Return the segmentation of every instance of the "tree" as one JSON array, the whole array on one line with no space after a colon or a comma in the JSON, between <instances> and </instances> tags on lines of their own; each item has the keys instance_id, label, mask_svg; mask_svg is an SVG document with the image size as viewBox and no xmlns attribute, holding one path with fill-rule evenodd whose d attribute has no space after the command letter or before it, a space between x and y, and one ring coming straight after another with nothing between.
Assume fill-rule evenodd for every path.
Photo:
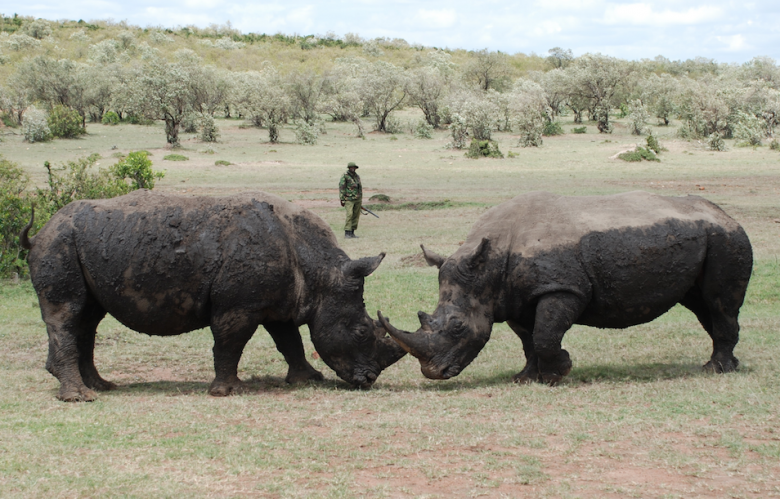
<instances>
[{"instance_id":1,"label":"tree","mask_svg":"<svg viewBox=\"0 0 780 499\"><path fill-rule=\"evenodd\" d=\"M269 64L265 64L261 72L253 71L238 74L236 80L236 104L241 114L252 120L256 126L264 126L268 128L270 143L276 143L279 139L279 129L289 115L290 103L284 88L283 80L274 67Z\"/></svg>"},{"instance_id":2,"label":"tree","mask_svg":"<svg viewBox=\"0 0 780 499\"><path fill-rule=\"evenodd\" d=\"M306 71L296 71L290 73L286 79L286 89L290 98L291 110L292 115L303 120L309 125L313 125L317 120L318 112L323 93L324 81L322 77L310 70Z\"/></svg>"},{"instance_id":3,"label":"tree","mask_svg":"<svg viewBox=\"0 0 780 499\"><path fill-rule=\"evenodd\" d=\"M428 66L413 69L408 72L407 84L406 91L409 97L409 102L422 111L426 122L435 128L440 126L441 117L439 113L439 108L446 91L446 82L443 76L438 69Z\"/></svg>"},{"instance_id":4,"label":"tree","mask_svg":"<svg viewBox=\"0 0 780 499\"><path fill-rule=\"evenodd\" d=\"M165 121L166 140L173 148L180 145L178 135L181 122L187 114L199 110L201 104L197 102L198 86L202 84L202 68L192 64L170 63L159 60L153 60L144 66L136 76L131 88L132 98L130 105L132 112L154 119L161 119Z\"/></svg>"},{"instance_id":5,"label":"tree","mask_svg":"<svg viewBox=\"0 0 780 499\"><path fill-rule=\"evenodd\" d=\"M544 91L544 95L551 114L550 116L552 120L559 115L563 109L569 96L569 90L566 73L561 69L554 69L547 72L535 71L529 72L529 79L539 84ZM575 113L575 120L576 122L577 113Z\"/></svg>"},{"instance_id":6,"label":"tree","mask_svg":"<svg viewBox=\"0 0 780 499\"><path fill-rule=\"evenodd\" d=\"M388 119L391 113L402 105L406 98L406 76L399 68L385 61L377 61L372 63L363 64L359 66L358 79L358 92L365 106L375 118L375 130L387 133Z\"/></svg>"},{"instance_id":7,"label":"tree","mask_svg":"<svg viewBox=\"0 0 780 499\"><path fill-rule=\"evenodd\" d=\"M570 65L573 62L574 58L571 48L565 50L559 47L555 47L547 51L549 55L546 59L549 64L555 69L561 69Z\"/></svg>"},{"instance_id":8,"label":"tree","mask_svg":"<svg viewBox=\"0 0 780 499\"><path fill-rule=\"evenodd\" d=\"M509 64L506 54L499 52L489 52L486 48L473 53L472 59L464 65L462 74L464 81L468 84L476 86L484 90L493 89L498 91L502 91L509 87L513 73Z\"/></svg>"},{"instance_id":9,"label":"tree","mask_svg":"<svg viewBox=\"0 0 780 499\"><path fill-rule=\"evenodd\" d=\"M535 82L529 80L519 79L509 94L509 110L514 129L520 134L519 145L526 147L531 146L538 147L542 145L543 141L542 137L545 125L551 113L543 88Z\"/></svg>"},{"instance_id":10,"label":"tree","mask_svg":"<svg viewBox=\"0 0 780 499\"><path fill-rule=\"evenodd\" d=\"M356 68L351 64L346 63L342 60L324 77L323 90L324 95L321 106L322 112L330 115L334 121L349 121L356 125L358 137L364 138L365 132L361 118L365 105L359 91L360 83Z\"/></svg>"},{"instance_id":11,"label":"tree","mask_svg":"<svg viewBox=\"0 0 780 499\"><path fill-rule=\"evenodd\" d=\"M570 97L578 97L589 100L592 116L598 123L598 128L601 133L608 133L612 130L609 121L609 112L615 104L614 100L617 94L627 82L634 71L634 67L631 63L612 57L599 54L587 54L577 59L565 70L570 79Z\"/></svg>"}]
</instances>

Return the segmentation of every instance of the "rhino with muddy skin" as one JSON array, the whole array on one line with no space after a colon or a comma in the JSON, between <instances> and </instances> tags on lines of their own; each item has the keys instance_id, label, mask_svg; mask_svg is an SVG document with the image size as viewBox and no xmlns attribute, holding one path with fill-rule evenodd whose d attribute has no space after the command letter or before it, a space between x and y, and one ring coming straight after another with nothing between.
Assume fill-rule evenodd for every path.
<instances>
[{"instance_id":1,"label":"rhino with muddy skin","mask_svg":"<svg viewBox=\"0 0 780 499\"><path fill-rule=\"evenodd\" d=\"M679 303L692 311L713 340L713 353L705 369L715 372L733 372L739 364L732 352L738 341L738 316L752 270L752 247L743 229L717 206L697 196L667 197L639 191L609 196L566 197L544 192L526 193L491 209L478 219L463 245L447 259L422 248L428 264L439 266L439 303L432 316L419 311L420 329L415 333L397 330L379 313L380 322L404 349L419 359L424 376L443 380L457 375L472 362L489 339L493 323L505 321L522 340L527 365L512 379L522 383L536 381L555 384L571 371L572 361L560 344L565 333L574 323L602 328L623 328L652 321Z\"/></svg>"},{"instance_id":2,"label":"rhino with muddy skin","mask_svg":"<svg viewBox=\"0 0 780 499\"><path fill-rule=\"evenodd\" d=\"M273 195L257 192L222 198L171 196L143 190L112 199L75 201L56 213L33 239L28 239L29 224L20 239L29 252L28 260L32 279L49 337L47 368L61 383L58 398L69 402L94 400L97 390L110 390L116 386L99 375L93 360L96 328L107 313L134 331L160 336L176 335L210 326L214 339L213 355L216 374L208 393L221 397L241 388L237 367L244 348L258 326L263 324L288 364L287 382L324 379L307 361L298 327L307 323L313 343L322 359L344 380L360 388L369 388L381 371L406 354L367 313L363 302L364 278L375 270L385 255L352 260L339 248L330 227L315 214Z\"/></svg>"}]
</instances>

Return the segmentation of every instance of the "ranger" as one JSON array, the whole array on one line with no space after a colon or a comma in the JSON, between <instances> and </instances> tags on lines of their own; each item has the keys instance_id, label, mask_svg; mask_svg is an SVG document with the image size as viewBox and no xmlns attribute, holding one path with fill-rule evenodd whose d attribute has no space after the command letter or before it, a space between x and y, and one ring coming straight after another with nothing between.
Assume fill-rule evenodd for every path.
<instances>
[{"instance_id":1,"label":"ranger","mask_svg":"<svg viewBox=\"0 0 780 499\"><path fill-rule=\"evenodd\" d=\"M362 201L362 186L360 178L356 171L359 167L355 162L349 162L347 166L348 171L343 174L339 183L339 194L341 206L346 207L345 238L357 238L358 236L354 233L358 226L359 218L361 213Z\"/></svg>"}]
</instances>

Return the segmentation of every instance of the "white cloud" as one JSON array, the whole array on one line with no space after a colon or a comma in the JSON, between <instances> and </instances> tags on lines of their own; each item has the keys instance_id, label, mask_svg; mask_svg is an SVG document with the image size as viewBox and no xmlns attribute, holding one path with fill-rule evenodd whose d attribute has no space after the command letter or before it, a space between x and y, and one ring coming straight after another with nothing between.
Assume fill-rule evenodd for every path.
<instances>
[{"instance_id":1,"label":"white cloud","mask_svg":"<svg viewBox=\"0 0 780 499\"><path fill-rule=\"evenodd\" d=\"M679 25L694 25L717 20L723 16L722 8L715 6L702 6L681 11L665 10L656 12L651 4L643 3L633 3L635 4L614 5L606 8L603 20L606 24L619 25L647 25L656 26Z\"/></svg>"},{"instance_id":2,"label":"white cloud","mask_svg":"<svg viewBox=\"0 0 780 499\"><path fill-rule=\"evenodd\" d=\"M717 36L716 39L725 45L727 51L732 51L736 52L748 48L745 38L741 35L735 35L731 36Z\"/></svg>"},{"instance_id":3,"label":"white cloud","mask_svg":"<svg viewBox=\"0 0 780 499\"><path fill-rule=\"evenodd\" d=\"M448 28L453 26L457 19L457 14L451 10L436 10L420 9L413 18L419 24L433 28Z\"/></svg>"}]
</instances>

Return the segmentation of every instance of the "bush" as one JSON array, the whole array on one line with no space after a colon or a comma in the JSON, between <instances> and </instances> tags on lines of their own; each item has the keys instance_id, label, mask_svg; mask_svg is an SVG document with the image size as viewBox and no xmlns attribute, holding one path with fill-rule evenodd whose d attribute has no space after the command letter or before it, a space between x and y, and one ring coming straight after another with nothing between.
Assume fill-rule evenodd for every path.
<instances>
[{"instance_id":1,"label":"bush","mask_svg":"<svg viewBox=\"0 0 780 499\"><path fill-rule=\"evenodd\" d=\"M111 170L116 178L127 179L131 180L131 190L140 189L153 189L155 184L155 179L160 179L164 177L164 172L156 172L151 169L152 163L145 151L137 151L135 152L130 152L127 157L121 160L114 165Z\"/></svg>"},{"instance_id":2,"label":"bush","mask_svg":"<svg viewBox=\"0 0 780 499\"><path fill-rule=\"evenodd\" d=\"M183 117L180 123L180 127L184 133L198 133L199 113L189 112L183 115Z\"/></svg>"},{"instance_id":3,"label":"bush","mask_svg":"<svg viewBox=\"0 0 780 499\"><path fill-rule=\"evenodd\" d=\"M416 138L425 139L430 139L433 137L433 133L434 127L424 120L419 120L413 128L413 133Z\"/></svg>"},{"instance_id":4,"label":"bush","mask_svg":"<svg viewBox=\"0 0 780 499\"><path fill-rule=\"evenodd\" d=\"M215 166L228 166L232 165L232 163L228 161L224 160L219 160L215 161Z\"/></svg>"},{"instance_id":5,"label":"bush","mask_svg":"<svg viewBox=\"0 0 780 499\"><path fill-rule=\"evenodd\" d=\"M583 127L576 127L572 129L572 133L577 134L586 134L587 131L587 127L585 126L581 126Z\"/></svg>"},{"instance_id":6,"label":"bush","mask_svg":"<svg viewBox=\"0 0 780 499\"><path fill-rule=\"evenodd\" d=\"M639 100L634 100L629 103L628 110L629 112L628 127L633 135L642 135L647 129L647 123L650 117L643 103Z\"/></svg>"},{"instance_id":7,"label":"bush","mask_svg":"<svg viewBox=\"0 0 780 499\"><path fill-rule=\"evenodd\" d=\"M62 105L58 105L53 108L48 117L48 125L53 137L66 138L74 138L87 132L82 126L82 119L78 112L72 109Z\"/></svg>"},{"instance_id":8,"label":"bush","mask_svg":"<svg viewBox=\"0 0 780 499\"><path fill-rule=\"evenodd\" d=\"M209 113L201 113L199 118L200 140L204 142L217 142L220 134L214 118Z\"/></svg>"},{"instance_id":9,"label":"bush","mask_svg":"<svg viewBox=\"0 0 780 499\"><path fill-rule=\"evenodd\" d=\"M295 123L294 131L297 143L305 145L316 145L318 138L318 127L315 125L311 125L305 121L299 121Z\"/></svg>"},{"instance_id":10,"label":"bush","mask_svg":"<svg viewBox=\"0 0 780 499\"><path fill-rule=\"evenodd\" d=\"M738 116L738 121L734 126L733 137L741 141L741 145L756 147L762 145L762 140L766 135L766 127L764 121L751 114L740 112Z\"/></svg>"},{"instance_id":11,"label":"bush","mask_svg":"<svg viewBox=\"0 0 780 499\"><path fill-rule=\"evenodd\" d=\"M25 140L31 143L48 141L52 139L52 135L47 122L46 114L42 111L32 107L24 114L22 125L23 134L25 138Z\"/></svg>"},{"instance_id":12,"label":"bush","mask_svg":"<svg viewBox=\"0 0 780 499\"><path fill-rule=\"evenodd\" d=\"M503 154L499 150L497 142L492 140L481 140L473 139L468 150L465 155L469 158L476 159L484 157L497 158L504 158Z\"/></svg>"},{"instance_id":13,"label":"bush","mask_svg":"<svg viewBox=\"0 0 780 499\"><path fill-rule=\"evenodd\" d=\"M131 190L129 185L114 175L112 171L103 169L91 170L100 158L100 154L94 154L87 157L67 162L63 167L53 169L47 160L44 164L48 173L48 189L37 189L37 196L42 207L45 207L49 214L53 214L72 201L80 199L101 199L113 197L127 193Z\"/></svg>"},{"instance_id":14,"label":"bush","mask_svg":"<svg viewBox=\"0 0 780 499\"><path fill-rule=\"evenodd\" d=\"M777 139L773 139L769 146L770 150L780 150L780 143Z\"/></svg>"},{"instance_id":15,"label":"bush","mask_svg":"<svg viewBox=\"0 0 780 499\"><path fill-rule=\"evenodd\" d=\"M711 134L707 138L710 149L714 151L725 151L726 149L725 141L724 141L719 132L715 132Z\"/></svg>"},{"instance_id":16,"label":"bush","mask_svg":"<svg viewBox=\"0 0 780 499\"><path fill-rule=\"evenodd\" d=\"M563 135L565 133L558 121L548 121L544 126L542 133L542 135L547 136Z\"/></svg>"},{"instance_id":17,"label":"bush","mask_svg":"<svg viewBox=\"0 0 780 499\"><path fill-rule=\"evenodd\" d=\"M105 125L116 125L120 123L120 119L117 113L113 111L109 111L105 113L101 121Z\"/></svg>"},{"instance_id":18,"label":"bush","mask_svg":"<svg viewBox=\"0 0 780 499\"><path fill-rule=\"evenodd\" d=\"M171 154L164 156L163 159L169 161L187 161L189 158L185 156L178 154Z\"/></svg>"},{"instance_id":19,"label":"bush","mask_svg":"<svg viewBox=\"0 0 780 499\"><path fill-rule=\"evenodd\" d=\"M450 130L453 140L454 141L450 144L452 148L459 149L463 149L466 145L466 141L468 138L468 128L464 119L459 114L453 114L451 120Z\"/></svg>"},{"instance_id":20,"label":"bush","mask_svg":"<svg viewBox=\"0 0 780 499\"><path fill-rule=\"evenodd\" d=\"M639 162L643 160L652 161L660 161L652 151L648 149L638 146L635 151L627 152L623 153L618 156L619 159L630 162Z\"/></svg>"},{"instance_id":21,"label":"bush","mask_svg":"<svg viewBox=\"0 0 780 499\"><path fill-rule=\"evenodd\" d=\"M513 158L521 156L519 154L512 151L508 151L507 156L509 158Z\"/></svg>"},{"instance_id":22,"label":"bush","mask_svg":"<svg viewBox=\"0 0 780 499\"><path fill-rule=\"evenodd\" d=\"M139 125L144 125L149 126L154 124L154 120L148 119L142 116L131 114L126 117L123 121L130 124Z\"/></svg>"},{"instance_id":23,"label":"bush","mask_svg":"<svg viewBox=\"0 0 780 499\"><path fill-rule=\"evenodd\" d=\"M656 138L651 134L647 137L646 141L647 149L653 150L656 154L660 153L662 149Z\"/></svg>"},{"instance_id":24,"label":"bush","mask_svg":"<svg viewBox=\"0 0 780 499\"><path fill-rule=\"evenodd\" d=\"M401 120L396 117L391 115L387 118L386 122L385 127L386 132L392 134L398 134L403 133L403 124Z\"/></svg>"},{"instance_id":25,"label":"bush","mask_svg":"<svg viewBox=\"0 0 780 499\"><path fill-rule=\"evenodd\" d=\"M29 182L29 178L17 164L0 157L0 211L3 215L0 219L0 277L8 277L14 274L21 275L26 272L25 252L19 244L19 233L30 218L31 200L26 191ZM36 225L40 228L47 217L38 215Z\"/></svg>"}]
</instances>

